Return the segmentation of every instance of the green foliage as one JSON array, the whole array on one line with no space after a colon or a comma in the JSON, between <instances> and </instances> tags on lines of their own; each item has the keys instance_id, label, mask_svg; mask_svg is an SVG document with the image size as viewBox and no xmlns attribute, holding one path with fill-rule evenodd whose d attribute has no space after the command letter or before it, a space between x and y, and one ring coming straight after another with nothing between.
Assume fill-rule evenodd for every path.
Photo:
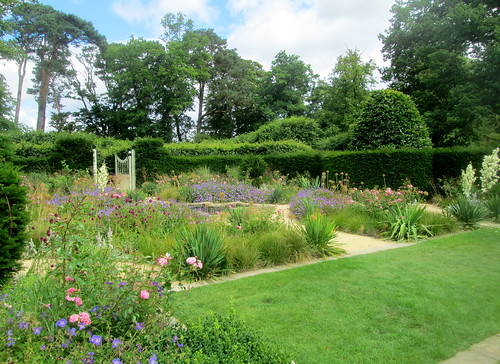
<instances>
[{"instance_id":1,"label":"green foliage","mask_svg":"<svg viewBox=\"0 0 500 364\"><path fill-rule=\"evenodd\" d=\"M259 177L262 177L266 171L268 165L262 156L256 156L251 155L244 157L240 165L240 169L241 175L252 179L252 183L259 185Z\"/></svg>"},{"instance_id":2,"label":"green foliage","mask_svg":"<svg viewBox=\"0 0 500 364\"><path fill-rule=\"evenodd\" d=\"M170 162L171 157L168 151L164 147L164 141L159 138L142 138L136 140L133 146L135 150L136 158L136 166L137 182L141 184L146 181L154 181L158 175L163 174L173 169Z\"/></svg>"},{"instance_id":3,"label":"green foliage","mask_svg":"<svg viewBox=\"0 0 500 364\"><path fill-rule=\"evenodd\" d=\"M280 171L283 175L287 175L291 178L297 176L297 174L301 174L308 173L312 176L320 175L323 170L320 154L314 151L308 152L282 153L277 153L264 156L264 159L273 170Z\"/></svg>"},{"instance_id":4,"label":"green foliage","mask_svg":"<svg viewBox=\"0 0 500 364\"><path fill-rule=\"evenodd\" d=\"M288 364L291 360L289 356L281 351L265 342L260 333L251 329L235 316L234 312L230 311L229 315L224 316L212 313L204 317L197 320L186 323L186 327L176 335L180 338L179 344L183 344L183 362L196 363L218 363L222 364L251 363Z\"/></svg>"},{"instance_id":5,"label":"green foliage","mask_svg":"<svg viewBox=\"0 0 500 364\"><path fill-rule=\"evenodd\" d=\"M92 168L92 151L94 144L94 138L87 134L58 134L54 141L54 148L51 157L51 162L55 169L59 170L64 168L63 161L73 170L84 170Z\"/></svg>"},{"instance_id":6,"label":"green foliage","mask_svg":"<svg viewBox=\"0 0 500 364\"><path fill-rule=\"evenodd\" d=\"M426 235L432 235L431 233L420 221L424 214L426 209L425 206L418 204L405 204L402 208L398 203L389 208L386 214L389 225L389 230L387 234L388 237L397 241L412 240L416 241Z\"/></svg>"},{"instance_id":7,"label":"green foliage","mask_svg":"<svg viewBox=\"0 0 500 364\"><path fill-rule=\"evenodd\" d=\"M325 152L321 153L322 166L323 171L329 171L330 176L342 173L348 174L351 185L364 188L374 188L375 186L396 188L400 186L404 180L409 179L413 184L423 190L428 190L429 184L433 176L432 171L433 154L431 149L420 150L408 149L401 149L399 150L384 150L349 152Z\"/></svg>"},{"instance_id":8,"label":"green foliage","mask_svg":"<svg viewBox=\"0 0 500 364\"><path fill-rule=\"evenodd\" d=\"M433 160L432 164L433 176L435 180L446 178L451 178L460 177L461 171L465 169L469 163L472 163L473 167L480 168L484 156L490 152L490 150L483 148L476 148L456 147L454 148L439 148L433 149L432 156L433 154Z\"/></svg>"},{"instance_id":9,"label":"green foliage","mask_svg":"<svg viewBox=\"0 0 500 364\"><path fill-rule=\"evenodd\" d=\"M369 97L369 89L375 82L373 75L376 68L374 61L362 62L360 51L348 49L346 54L338 57L337 62L330 76L328 82L320 82L318 86L313 90L311 97L313 104L317 104L313 116L318 122L321 128L328 131L328 135L339 131L345 133L356 121L360 112L360 105ZM341 149L339 148L334 148L328 150Z\"/></svg>"},{"instance_id":10,"label":"green foliage","mask_svg":"<svg viewBox=\"0 0 500 364\"><path fill-rule=\"evenodd\" d=\"M301 142L291 141L265 141L257 143L249 142L235 143L231 141L206 141L208 142L196 143L180 143L166 144L165 146L173 156L182 156L233 155L258 154L263 155L273 153L285 153L303 151L310 151L312 148Z\"/></svg>"},{"instance_id":11,"label":"green foliage","mask_svg":"<svg viewBox=\"0 0 500 364\"><path fill-rule=\"evenodd\" d=\"M358 123L354 127L352 144L355 149L405 148L403 147L418 148L423 148L432 146L426 126L418 110L410 97L398 91L390 90L377 90L372 92L370 96L362 109Z\"/></svg>"},{"instance_id":12,"label":"green foliage","mask_svg":"<svg viewBox=\"0 0 500 364\"><path fill-rule=\"evenodd\" d=\"M337 236L336 230L337 226L335 222L320 214L313 214L311 215L307 215L303 221L303 226L299 227L299 230L306 240L315 251L321 255L332 255L343 251L333 247L331 245Z\"/></svg>"},{"instance_id":13,"label":"green foliage","mask_svg":"<svg viewBox=\"0 0 500 364\"><path fill-rule=\"evenodd\" d=\"M391 86L411 96L426 119L430 129L434 145L441 146L467 145L474 140L489 140L488 135L498 134L498 97L500 86L498 74L498 62L499 52L497 28L499 24L496 1L461 1L457 0L443 1L424 0L398 2L392 9L391 26L381 38L384 45L382 50L386 59L390 61L390 66L384 70L384 79L391 82Z\"/></svg>"},{"instance_id":14,"label":"green foliage","mask_svg":"<svg viewBox=\"0 0 500 364\"><path fill-rule=\"evenodd\" d=\"M455 202L446 207L445 212L450 215L456 218L465 228L472 229L476 227L479 222L485 220L488 215L488 210L484 206L481 201L477 200L473 200L469 199L464 196L460 196Z\"/></svg>"},{"instance_id":15,"label":"green foliage","mask_svg":"<svg viewBox=\"0 0 500 364\"><path fill-rule=\"evenodd\" d=\"M27 192L26 188L21 186L21 180L15 168L10 163L0 160L0 242L0 287L20 268L19 258L20 260L26 241L25 229L29 219L26 209L27 200L26 196ZM4 154L4 147L0 151Z\"/></svg>"},{"instance_id":16,"label":"green foliage","mask_svg":"<svg viewBox=\"0 0 500 364\"><path fill-rule=\"evenodd\" d=\"M206 224L201 223L196 225L193 229L184 228L176 238L180 255L184 259L191 257L195 257L203 263L203 269L193 270L193 274L199 278L206 278L222 272L226 267L227 261L224 250L224 241L219 233Z\"/></svg>"},{"instance_id":17,"label":"green foliage","mask_svg":"<svg viewBox=\"0 0 500 364\"><path fill-rule=\"evenodd\" d=\"M322 131L315 120L307 117L299 116L295 116L279 120L273 121L262 126L254 132L241 136L239 140L255 143L262 142L292 140L305 143L312 146L318 139L322 135Z\"/></svg>"},{"instance_id":18,"label":"green foliage","mask_svg":"<svg viewBox=\"0 0 500 364\"><path fill-rule=\"evenodd\" d=\"M498 194L492 196L485 200L485 205L488 209L490 213L490 217L492 218L494 222L500 222L500 195Z\"/></svg>"}]
</instances>

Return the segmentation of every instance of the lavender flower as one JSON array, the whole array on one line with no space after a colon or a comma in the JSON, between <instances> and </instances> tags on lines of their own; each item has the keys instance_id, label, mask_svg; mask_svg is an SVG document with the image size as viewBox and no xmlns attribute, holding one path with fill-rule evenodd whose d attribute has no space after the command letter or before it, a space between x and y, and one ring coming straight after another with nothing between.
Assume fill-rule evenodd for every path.
<instances>
[{"instance_id":1,"label":"lavender flower","mask_svg":"<svg viewBox=\"0 0 500 364\"><path fill-rule=\"evenodd\" d=\"M89 342L97 346L100 346L102 342L102 337L98 335L92 335L89 340Z\"/></svg>"},{"instance_id":2,"label":"lavender flower","mask_svg":"<svg viewBox=\"0 0 500 364\"><path fill-rule=\"evenodd\" d=\"M63 318L61 319L60 319L56 322L56 326L63 328L64 327L67 325L67 320Z\"/></svg>"}]
</instances>

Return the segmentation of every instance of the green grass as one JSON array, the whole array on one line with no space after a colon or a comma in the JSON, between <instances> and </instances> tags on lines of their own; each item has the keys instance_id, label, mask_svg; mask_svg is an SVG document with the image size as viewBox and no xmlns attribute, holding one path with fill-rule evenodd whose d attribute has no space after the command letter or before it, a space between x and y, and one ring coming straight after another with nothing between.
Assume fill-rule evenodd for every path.
<instances>
[{"instance_id":1,"label":"green grass","mask_svg":"<svg viewBox=\"0 0 500 364\"><path fill-rule=\"evenodd\" d=\"M451 236L433 239L408 247L361 256L329 261L293 269L198 288L176 295L173 314L183 320L191 319L209 312L226 312L232 305L249 326L260 330L265 339L290 351L297 363L437 363L500 331L500 263L500 229L482 229Z\"/></svg>"}]
</instances>

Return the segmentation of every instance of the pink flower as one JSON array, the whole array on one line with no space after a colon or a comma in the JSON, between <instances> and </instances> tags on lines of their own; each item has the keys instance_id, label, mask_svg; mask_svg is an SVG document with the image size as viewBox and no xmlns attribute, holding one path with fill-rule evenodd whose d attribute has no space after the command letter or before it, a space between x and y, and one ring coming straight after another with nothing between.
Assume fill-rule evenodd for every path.
<instances>
[{"instance_id":1,"label":"pink flower","mask_svg":"<svg viewBox=\"0 0 500 364\"><path fill-rule=\"evenodd\" d=\"M196 257L190 257L186 259L186 263L190 264L191 265L195 265L197 264L197 260Z\"/></svg>"},{"instance_id":2,"label":"pink flower","mask_svg":"<svg viewBox=\"0 0 500 364\"><path fill-rule=\"evenodd\" d=\"M79 321L84 324L86 325L90 325L91 323L90 317L88 313L84 312L83 312L79 314Z\"/></svg>"},{"instance_id":3,"label":"pink flower","mask_svg":"<svg viewBox=\"0 0 500 364\"><path fill-rule=\"evenodd\" d=\"M69 288L67 291L70 295L77 291L81 291L80 290L73 287Z\"/></svg>"},{"instance_id":4,"label":"pink flower","mask_svg":"<svg viewBox=\"0 0 500 364\"><path fill-rule=\"evenodd\" d=\"M75 297L74 299L74 303L75 302L77 306L81 306L83 303L81 298L79 297Z\"/></svg>"},{"instance_id":5,"label":"pink flower","mask_svg":"<svg viewBox=\"0 0 500 364\"><path fill-rule=\"evenodd\" d=\"M165 256L161 256L156 260L157 262L160 266L164 266L168 264L169 262L169 260L173 259L168 252L167 254L166 252Z\"/></svg>"},{"instance_id":6,"label":"pink flower","mask_svg":"<svg viewBox=\"0 0 500 364\"><path fill-rule=\"evenodd\" d=\"M75 301L75 297L72 297L68 295L64 298L68 301L73 302Z\"/></svg>"},{"instance_id":7,"label":"pink flower","mask_svg":"<svg viewBox=\"0 0 500 364\"><path fill-rule=\"evenodd\" d=\"M238 229L242 229L242 226L239 225L235 227Z\"/></svg>"},{"instance_id":8,"label":"pink flower","mask_svg":"<svg viewBox=\"0 0 500 364\"><path fill-rule=\"evenodd\" d=\"M140 292L140 296L141 298L146 300L149 299L150 296L148 291L147 290L143 290Z\"/></svg>"},{"instance_id":9,"label":"pink flower","mask_svg":"<svg viewBox=\"0 0 500 364\"><path fill-rule=\"evenodd\" d=\"M74 314L70 316L69 321L72 323L77 322L79 320L79 316L78 314Z\"/></svg>"},{"instance_id":10,"label":"pink flower","mask_svg":"<svg viewBox=\"0 0 500 364\"><path fill-rule=\"evenodd\" d=\"M198 260L197 263L198 268L201 269L203 268L203 263L202 262Z\"/></svg>"},{"instance_id":11,"label":"pink flower","mask_svg":"<svg viewBox=\"0 0 500 364\"><path fill-rule=\"evenodd\" d=\"M66 276L65 279L67 282L72 282L76 280L70 276Z\"/></svg>"}]
</instances>

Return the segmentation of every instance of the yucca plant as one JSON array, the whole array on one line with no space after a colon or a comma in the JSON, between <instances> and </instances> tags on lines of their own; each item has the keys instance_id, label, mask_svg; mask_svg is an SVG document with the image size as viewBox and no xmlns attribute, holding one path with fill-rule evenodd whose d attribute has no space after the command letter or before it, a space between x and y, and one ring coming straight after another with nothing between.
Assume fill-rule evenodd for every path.
<instances>
[{"instance_id":1,"label":"yucca plant","mask_svg":"<svg viewBox=\"0 0 500 364\"><path fill-rule=\"evenodd\" d=\"M464 196L458 198L455 203L450 204L449 206L445 208L445 213L446 213L456 218L459 222L463 224L465 228L472 229L476 227L479 222L487 218L488 214L488 211L479 200L475 200L469 199Z\"/></svg>"},{"instance_id":2,"label":"yucca plant","mask_svg":"<svg viewBox=\"0 0 500 364\"><path fill-rule=\"evenodd\" d=\"M318 214L313 214L306 217L303 222L303 226L299 226L299 230L309 245L321 255L331 255L343 253L343 249L336 248L330 245L337 237L336 224L334 220L328 220L325 216Z\"/></svg>"},{"instance_id":3,"label":"yucca plant","mask_svg":"<svg viewBox=\"0 0 500 364\"><path fill-rule=\"evenodd\" d=\"M198 278L206 278L212 275L223 272L226 267L226 258L224 248L224 242L222 236L212 228L205 224L197 224L193 230L186 228L180 232L176 239L178 248L183 260L189 257L195 257L202 262L204 268L195 270L192 273Z\"/></svg>"},{"instance_id":4,"label":"yucca plant","mask_svg":"<svg viewBox=\"0 0 500 364\"><path fill-rule=\"evenodd\" d=\"M402 208L399 204L395 204L387 211L386 215L389 226L389 230L385 235L389 236L389 238L398 241L413 240L415 241L426 236L432 236L432 234L425 226L419 223L425 212L426 207L418 204L407 204Z\"/></svg>"},{"instance_id":5,"label":"yucca plant","mask_svg":"<svg viewBox=\"0 0 500 364\"><path fill-rule=\"evenodd\" d=\"M490 216L493 220L495 222L500 222L500 195L496 194L485 201L485 205L489 211L490 212Z\"/></svg>"}]
</instances>

